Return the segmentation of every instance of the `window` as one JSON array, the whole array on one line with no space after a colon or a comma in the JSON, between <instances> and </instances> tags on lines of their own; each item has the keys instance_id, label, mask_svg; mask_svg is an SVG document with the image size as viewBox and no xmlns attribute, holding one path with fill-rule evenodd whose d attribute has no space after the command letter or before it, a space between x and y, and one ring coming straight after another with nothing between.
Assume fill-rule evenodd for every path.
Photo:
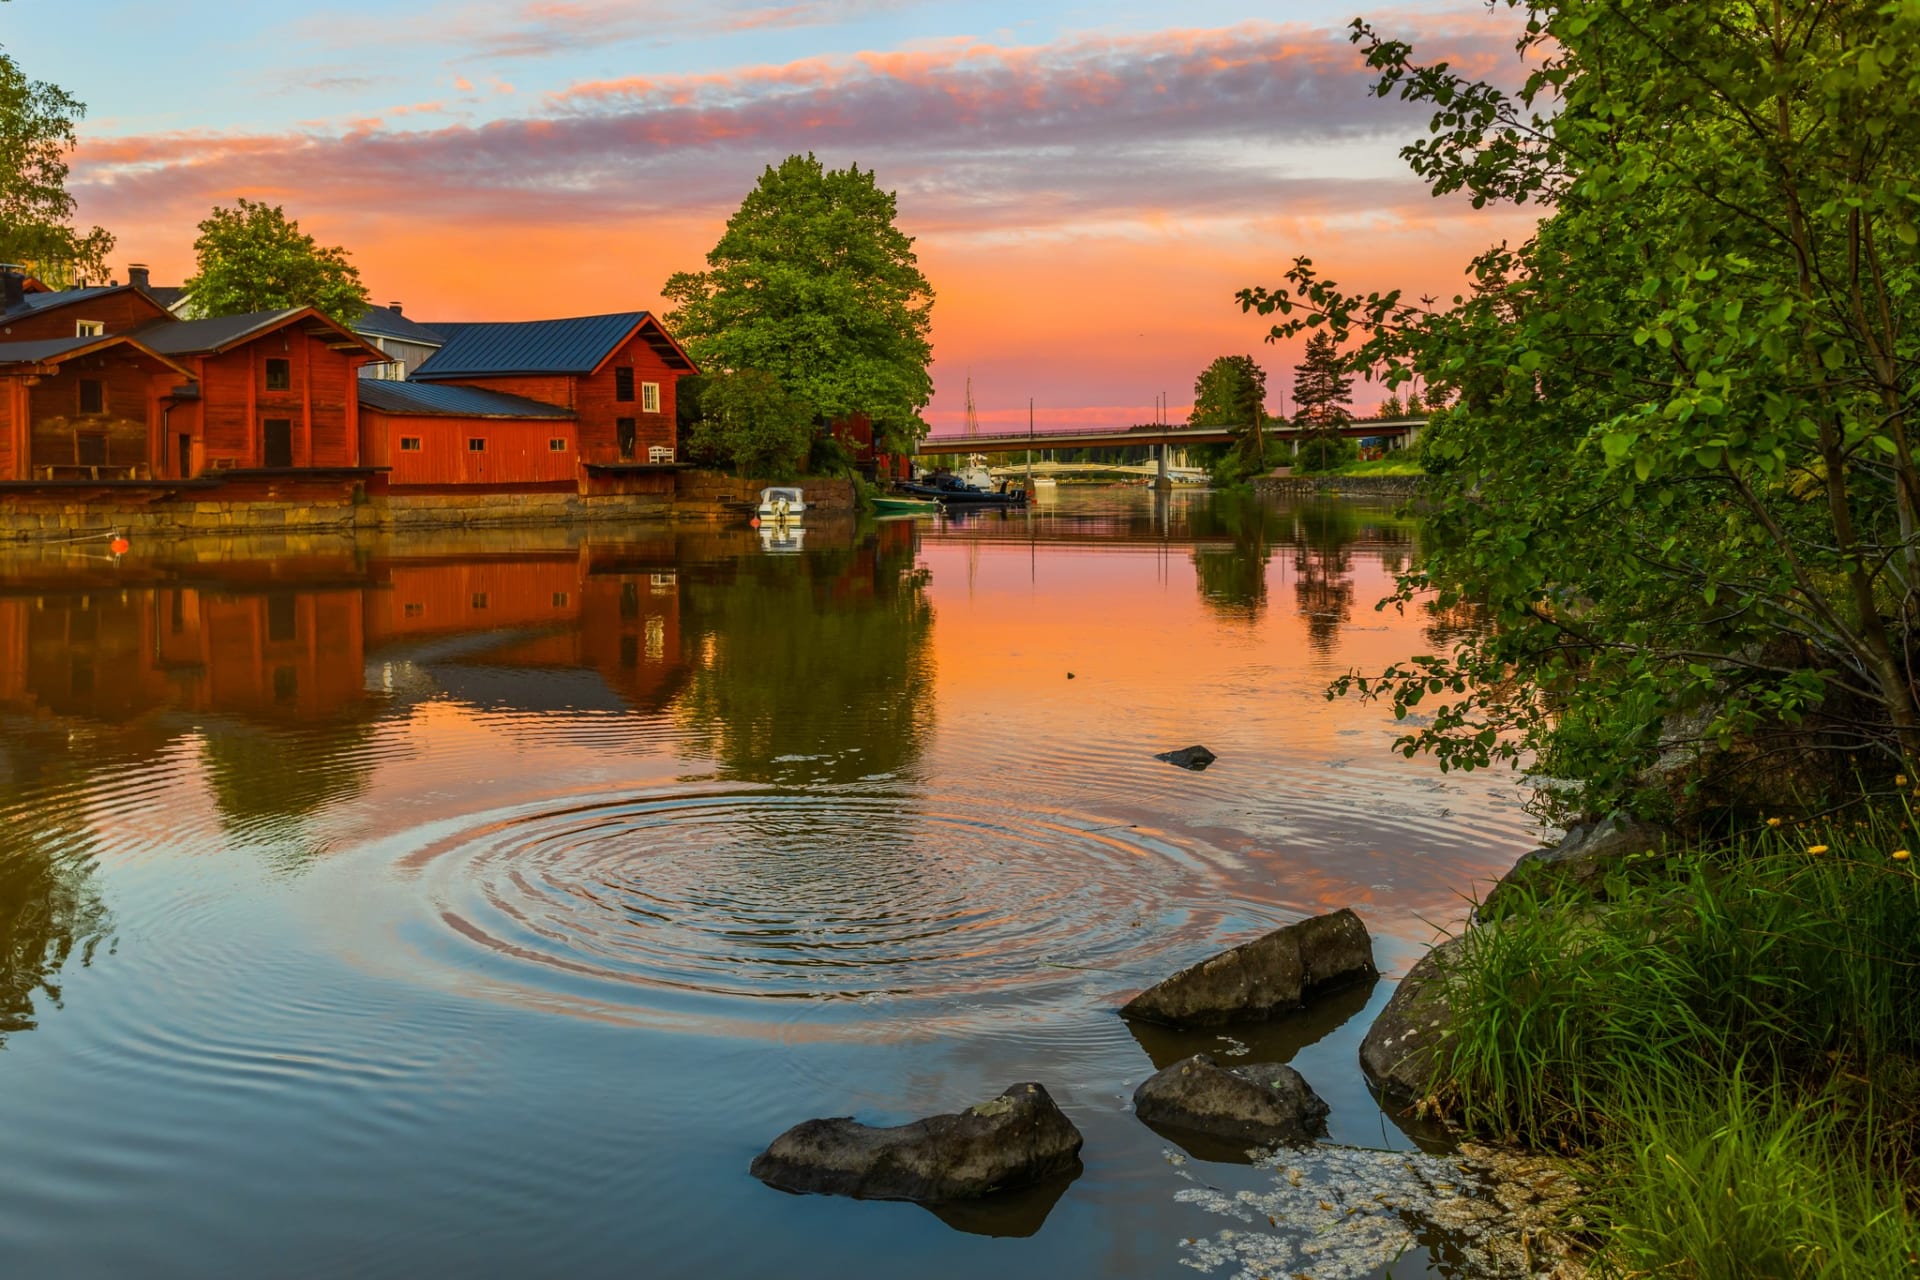
<instances>
[{"instance_id":1,"label":"window","mask_svg":"<svg viewBox=\"0 0 1920 1280\"><path fill-rule=\"evenodd\" d=\"M487 445L486 438L469 438L467 442L468 451L473 452L485 452Z\"/></svg>"},{"instance_id":2,"label":"window","mask_svg":"<svg viewBox=\"0 0 1920 1280\"><path fill-rule=\"evenodd\" d=\"M650 413L660 413L660 388L658 383L647 382L642 384L641 407L643 412Z\"/></svg>"},{"instance_id":3,"label":"window","mask_svg":"<svg viewBox=\"0 0 1920 1280\"><path fill-rule=\"evenodd\" d=\"M637 435L637 420L633 418L620 418L615 425L620 458L629 459L634 457Z\"/></svg>"},{"instance_id":4,"label":"window","mask_svg":"<svg viewBox=\"0 0 1920 1280\"><path fill-rule=\"evenodd\" d=\"M564 608L568 606L569 602L569 593L563 592L556 592L552 594L552 606L555 608Z\"/></svg>"},{"instance_id":5,"label":"window","mask_svg":"<svg viewBox=\"0 0 1920 1280\"><path fill-rule=\"evenodd\" d=\"M422 437L409 437L403 436L400 440L400 448L402 452L420 452L422 448Z\"/></svg>"},{"instance_id":6,"label":"window","mask_svg":"<svg viewBox=\"0 0 1920 1280\"><path fill-rule=\"evenodd\" d=\"M615 399L620 402L631 402L635 399L634 390L634 370L630 367L618 367L615 371Z\"/></svg>"},{"instance_id":7,"label":"window","mask_svg":"<svg viewBox=\"0 0 1920 1280\"><path fill-rule=\"evenodd\" d=\"M79 384L79 414L84 415L100 415L105 413L105 387L103 381L92 379L82 379Z\"/></svg>"},{"instance_id":8,"label":"window","mask_svg":"<svg viewBox=\"0 0 1920 1280\"><path fill-rule=\"evenodd\" d=\"M81 320L76 323L76 337L93 337L104 336L105 332L104 322L87 320Z\"/></svg>"},{"instance_id":9,"label":"window","mask_svg":"<svg viewBox=\"0 0 1920 1280\"><path fill-rule=\"evenodd\" d=\"M270 358L265 361L265 373L266 389L270 391L286 391L291 389L291 363L289 359L281 358Z\"/></svg>"},{"instance_id":10,"label":"window","mask_svg":"<svg viewBox=\"0 0 1920 1280\"><path fill-rule=\"evenodd\" d=\"M418 618L424 615L424 603L409 602L404 604L403 611L405 618Z\"/></svg>"},{"instance_id":11,"label":"window","mask_svg":"<svg viewBox=\"0 0 1920 1280\"><path fill-rule=\"evenodd\" d=\"M566 439L562 438L551 438L549 441L549 448L551 452L559 453L566 452L568 445Z\"/></svg>"},{"instance_id":12,"label":"window","mask_svg":"<svg viewBox=\"0 0 1920 1280\"><path fill-rule=\"evenodd\" d=\"M477 610L482 610L487 609L489 600L488 593L482 592L472 594L471 601L471 608Z\"/></svg>"}]
</instances>

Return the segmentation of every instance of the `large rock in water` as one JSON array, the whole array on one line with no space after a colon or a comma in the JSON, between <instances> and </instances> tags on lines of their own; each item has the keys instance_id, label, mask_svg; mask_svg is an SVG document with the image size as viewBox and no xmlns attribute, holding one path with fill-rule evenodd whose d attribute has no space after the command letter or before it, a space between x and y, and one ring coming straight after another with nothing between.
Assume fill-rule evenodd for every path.
<instances>
[{"instance_id":1,"label":"large rock in water","mask_svg":"<svg viewBox=\"0 0 1920 1280\"><path fill-rule=\"evenodd\" d=\"M1516 887L1524 885L1541 897L1568 887L1593 899L1604 896L1604 880L1609 873L1633 859L1662 852L1676 836L1667 828L1617 816L1570 828L1559 842L1524 854L1489 892L1478 910L1481 917L1490 917L1521 896Z\"/></svg>"},{"instance_id":2,"label":"large rock in water","mask_svg":"<svg viewBox=\"0 0 1920 1280\"><path fill-rule=\"evenodd\" d=\"M1453 937L1431 949L1406 975L1363 1039L1359 1057L1366 1076L1382 1094L1396 1101L1416 1100L1427 1094L1432 1076L1432 1052L1452 1023L1442 979L1447 970L1458 963L1465 944L1463 937Z\"/></svg>"},{"instance_id":3,"label":"large rock in water","mask_svg":"<svg viewBox=\"0 0 1920 1280\"><path fill-rule=\"evenodd\" d=\"M1246 1064L1222 1069L1210 1055L1198 1054L1164 1069L1142 1083L1133 1095L1136 1115L1151 1126L1178 1129L1246 1143L1306 1143L1324 1131L1329 1108L1292 1067L1278 1064Z\"/></svg>"},{"instance_id":4,"label":"large rock in water","mask_svg":"<svg viewBox=\"0 0 1920 1280\"><path fill-rule=\"evenodd\" d=\"M1369 934L1360 919L1349 908L1289 925L1192 966L1138 994L1121 1009L1122 1016L1178 1027L1206 1027L1269 1019L1302 1009L1307 999L1323 991L1377 977Z\"/></svg>"},{"instance_id":5,"label":"large rock in water","mask_svg":"<svg viewBox=\"0 0 1920 1280\"><path fill-rule=\"evenodd\" d=\"M971 1199L1003 1189L1024 1186L1077 1169L1082 1136L1039 1083L1022 1083L961 1113L938 1115L896 1127L870 1127L846 1117L805 1121L779 1136L751 1165L752 1176L786 1191L929 1202Z\"/></svg>"},{"instance_id":6,"label":"large rock in water","mask_svg":"<svg viewBox=\"0 0 1920 1280\"><path fill-rule=\"evenodd\" d=\"M1189 747L1156 754L1156 759L1193 771L1203 771L1217 760L1217 756L1203 745L1194 745Z\"/></svg>"}]
</instances>

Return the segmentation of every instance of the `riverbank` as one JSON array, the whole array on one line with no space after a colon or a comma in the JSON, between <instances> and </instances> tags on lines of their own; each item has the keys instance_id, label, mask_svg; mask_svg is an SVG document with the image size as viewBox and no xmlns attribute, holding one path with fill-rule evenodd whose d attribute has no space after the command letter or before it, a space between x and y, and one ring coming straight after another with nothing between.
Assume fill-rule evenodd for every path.
<instances>
[{"instance_id":1,"label":"riverbank","mask_svg":"<svg viewBox=\"0 0 1920 1280\"><path fill-rule=\"evenodd\" d=\"M1526 860L1483 904L1474 924L1417 966L1371 1033L1362 1059L1403 1105L1465 1132L1570 1155L1592 1196L1579 1207L1599 1270L1616 1275L1913 1276L1916 1272L1920 1099L1920 877L1913 872L1911 815L1898 799L1817 824L1777 820L1727 844L1660 847L1650 827L1588 853Z\"/></svg>"},{"instance_id":2,"label":"riverbank","mask_svg":"<svg viewBox=\"0 0 1920 1280\"><path fill-rule=\"evenodd\" d=\"M698 470L654 469L601 484L592 491L535 489L497 492L371 492L359 473L318 476L260 474L204 485L192 482L174 486L113 483L19 486L0 497L0 543L57 543L107 539L116 533L145 540L255 535L350 536L371 531L600 526L679 520L734 519L769 481ZM856 508L855 488L850 477L801 477L810 512L849 514Z\"/></svg>"},{"instance_id":3,"label":"riverbank","mask_svg":"<svg viewBox=\"0 0 1920 1280\"><path fill-rule=\"evenodd\" d=\"M1425 475L1345 475L1337 473L1315 473L1311 474L1271 475L1252 480L1253 491L1261 496L1280 498L1313 495L1412 498L1420 493L1426 481Z\"/></svg>"}]
</instances>

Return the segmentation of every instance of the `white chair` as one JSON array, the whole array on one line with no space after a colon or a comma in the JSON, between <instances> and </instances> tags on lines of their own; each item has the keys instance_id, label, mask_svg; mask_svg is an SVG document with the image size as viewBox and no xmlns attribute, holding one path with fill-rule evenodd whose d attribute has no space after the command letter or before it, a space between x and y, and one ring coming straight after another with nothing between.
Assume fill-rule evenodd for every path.
<instances>
[{"instance_id":1,"label":"white chair","mask_svg":"<svg viewBox=\"0 0 1920 1280\"><path fill-rule=\"evenodd\" d=\"M654 445L649 447L648 456L650 464L670 464L674 462L674 447Z\"/></svg>"}]
</instances>

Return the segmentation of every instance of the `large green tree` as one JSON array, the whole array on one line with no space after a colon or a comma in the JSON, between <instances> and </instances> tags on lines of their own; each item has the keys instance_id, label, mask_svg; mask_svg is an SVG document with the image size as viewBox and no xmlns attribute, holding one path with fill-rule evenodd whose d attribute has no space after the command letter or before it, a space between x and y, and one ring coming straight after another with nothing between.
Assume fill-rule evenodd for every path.
<instances>
[{"instance_id":1,"label":"large green tree","mask_svg":"<svg viewBox=\"0 0 1920 1280\"><path fill-rule=\"evenodd\" d=\"M1216 483L1228 484L1265 470L1266 371L1250 356L1218 356L1198 375L1194 388L1194 403L1187 420L1191 426L1230 427L1233 439L1229 447L1203 446L1201 456L1208 461Z\"/></svg>"},{"instance_id":2,"label":"large green tree","mask_svg":"<svg viewBox=\"0 0 1920 1280\"><path fill-rule=\"evenodd\" d=\"M703 379L699 392L699 415L688 436L689 454L698 461L732 466L743 475L778 480L794 477L806 463L815 436L809 408L789 395L776 379L761 370L720 373Z\"/></svg>"},{"instance_id":3,"label":"large green tree","mask_svg":"<svg viewBox=\"0 0 1920 1280\"><path fill-rule=\"evenodd\" d=\"M85 105L57 86L28 78L10 56L0 51L0 262L22 265L51 286L62 287L83 278L101 282L109 275L106 260L115 243L113 235L98 227L82 232L72 225L76 202L67 189L68 158L76 143L76 124L85 114Z\"/></svg>"},{"instance_id":4,"label":"large green tree","mask_svg":"<svg viewBox=\"0 0 1920 1280\"><path fill-rule=\"evenodd\" d=\"M1304 425L1321 426L1336 426L1351 419L1352 379L1332 334L1323 330L1312 335L1306 344L1301 363L1295 366L1293 391L1297 421Z\"/></svg>"},{"instance_id":5,"label":"large green tree","mask_svg":"<svg viewBox=\"0 0 1920 1280\"><path fill-rule=\"evenodd\" d=\"M894 451L906 452L927 432L922 413L932 395L930 325L933 291L917 264L912 239L896 227L896 197L878 187L873 171L827 169L810 153L766 169L707 256L707 271L674 273L661 292L675 304L666 321L692 354L709 372L761 370L822 421L864 412L874 423L876 439Z\"/></svg>"},{"instance_id":6,"label":"large green tree","mask_svg":"<svg viewBox=\"0 0 1920 1280\"><path fill-rule=\"evenodd\" d=\"M1404 593L1487 599L1497 624L1455 655L1427 655L1362 686L1436 713L1404 742L1466 766L1533 753L1540 768L1583 783L1574 808L1672 800L1646 766L1693 754L1763 780L1778 762L1841 758L1891 774L1920 756L1914 672L1920 607L1920 487L1910 415L1920 380L1920 4L1874 0L1779 0L1766 4L1675 4L1668 0L1501 0L1526 19L1519 46L1531 73L1517 93L1467 79L1356 23L1379 92L1433 105L1433 132L1404 153L1437 193L1464 192L1477 204L1541 202L1549 212L1524 244L1495 246L1471 264L1472 287L1438 310L1340 290L1300 258L1282 291L1246 290L1242 305L1285 316L1276 335L1321 325L1353 345L1349 369L1383 368L1394 384L1418 373L1445 404L1423 440L1440 537Z\"/></svg>"},{"instance_id":7,"label":"large green tree","mask_svg":"<svg viewBox=\"0 0 1920 1280\"><path fill-rule=\"evenodd\" d=\"M367 310L370 294L344 248L321 245L279 206L239 198L234 207L217 206L201 224L194 246L198 270L185 284L190 311L197 316L218 316L311 306L343 324L350 324Z\"/></svg>"}]
</instances>

